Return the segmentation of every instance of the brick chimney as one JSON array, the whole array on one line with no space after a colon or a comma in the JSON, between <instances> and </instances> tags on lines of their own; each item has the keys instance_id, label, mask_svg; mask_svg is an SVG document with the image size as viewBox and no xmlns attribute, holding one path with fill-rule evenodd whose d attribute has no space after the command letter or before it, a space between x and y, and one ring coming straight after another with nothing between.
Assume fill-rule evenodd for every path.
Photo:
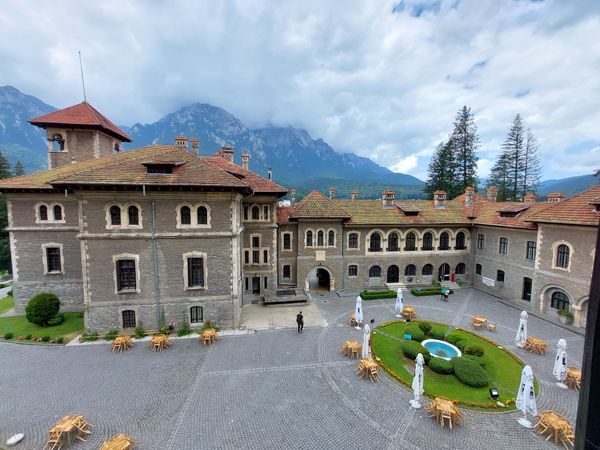
<instances>
[{"instance_id":1,"label":"brick chimney","mask_svg":"<svg viewBox=\"0 0 600 450\"><path fill-rule=\"evenodd\" d=\"M351 192L351 199L353 200L357 200L359 196L359 191L355 189L354 188Z\"/></svg>"},{"instance_id":2,"label":"brick chimney","mask_svg":"<svg viewBox=\"0 0 600 450\"><path fill-rule=\"evenodd\" d=\"M199 141L197 138L193 138L189 141L191 142L191 147L192 153L197 154L195 155L200 155Z\"/></svg>"},{"instance_id":3,"label":"brick chimney","mask_svg":"<svg viewBox=\"0 0 600 450\"><path fill-rule=\"evenodd\" d=\"M395 192L392 190L385 189L382 193L382 199L383 207L387 209L388 208L393 208L394 204L395 196Z\"/></svg>"},{"instance_id":4,"label":"brick chimney","mask_svg":"<svg viewBox=\"0 0 600 450\"><path fill-rule=\"evenodd\" d=\"M469 186L465 188L465 200L464 202L465 206L472 206L474 202L475 192L475 191L474 187L470 186Z\"/></svg>"},{"instance_id":5,"label":"brick chimney","mask_svg":"<svg viewBox=\"0 0 600 450\"><path fill-rule=\"evenodd\" d=\"M175 138L175 145L180 148L184 148L187 149L187 143L188 141L186 137L181 135Z\"/></svg>"},{"instance_id":6,"label":"brick chimney","mask_svg":"<svg viewBox=\"0 0 600 450\"><path fill-rule=\"evenodd\" d=\"M487 195L487 200L491 201L496 202L497 197L497 193L498 189L495 187L491 186L486 189Z\"/></svg>"},{"instance_id":7,"label":"brick chimney","mask_svg":"<svg viewBox=\"0 0 600 450\"><path fill-rule=\"evenodd\" d=\"M249 170L249 164L250 154L249 154L245 152L241 155L242 162L242 166L245 170Z\"/></svg>"},{"instance_id":8,"label":"brick chimney","mask_svg":"<svg viewBox=\"0 0 600 450\"><path fill-rule=\"evenodd\" d=\"M548 203L559 203L563 201L564 199L564 195L559 192L556 192L548 194L547 199Z\"/></svg>"},{"instance_id":9,"label":"brick chimney","mask_svg":"<svg viewBox=\"0 0 600 450\"><path fill-rule=\"evenodd\" d=\"M295 204L297 191L296 188L292 187L290 191L291 203L294 204Z\"/></svg>"},{"instance_id":10,"label":"brick chimney","mask_svg":"<svg viewBox=\"0 0 600 450\"><path fill-rule=\"evenodd\" d=\"M224 159L232 163L234 162L234 150L232 146L223 146L221 150L221 154Z\"/></svg>"},{"instance_id":11,"label":"brick chimney","mask_svg":"<svg viewBox=\"0 0 600 450\"><path fill-rule=\"evenodd\" d=\"M330 199L334 199L336 194L336 190L335 186L330 186L329 189L329 197Z\"/></svg>"},{"instance_id":12,"label":"brick chimney","mask_svg":"<svg viewBox=\"0 0 600 450\"><path fill-rule=\"evenodd\" d=\"M272 167L269 166L268 168L267 175L269 181L272 181Z\"/></svg>"},{"instance_id":13,"label":"brick chimney","mask_svg":"<svg viewBox=\"0 0 600 450\"><path fill-rule=\"evenodd\" d=\"M530 204L534 204L536 201L536 195L532 193L528 193L524 198L524 202Z\"/></svg>"},{"instance_id":14,"label":"brick chimney","mask_svg":"<svg viewBox=\"0 0 600 450\"><path fill-rule=\"evenodd\" d=\"M444 190L439 190L434 192L434 207L437 209L445 209L446 198L447 194Z\"/></svg>"}]
</instances>

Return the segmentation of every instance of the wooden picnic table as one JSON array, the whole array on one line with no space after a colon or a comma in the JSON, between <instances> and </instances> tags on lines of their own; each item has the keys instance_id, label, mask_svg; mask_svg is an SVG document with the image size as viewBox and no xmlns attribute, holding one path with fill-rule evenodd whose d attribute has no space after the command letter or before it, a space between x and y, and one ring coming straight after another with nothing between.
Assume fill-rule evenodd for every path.
<instances>
[{"instance_id":1,"label":"wooden picnic table","mask_svg":"<svg viewBox=\"0 0 600 450\"><path fill-rule=\"evenodd\" d=\"M540 435L546 435L548 440L553 438L555 444L558 444L559 439L567 449L573 446L574 442L574 431L572 426L567 419L554 411L550 410L542 413L537 424L534 426Z\"/></svg>"},{"instance_id":2,"label":"wooden picnic table","mask_svg":"<svg viewBox=\"0 0 600 450\"><path fill-rule=\"evenodd\" d=\"M67 445L71 445L74 437L82 441L86 440L82 437L87 434L92 434L87 430L90 425L81 414L75 416L66 416L59 420L49 432L48 440L45 448L52 450L58 450Z\"/></svg>"},{"instance_id":3,"label":"wooden picnic table","mask_svg":"<svg viewBox=\"0 0 600 450\"><path fill-rule=\"evenodd\" d=\"M547 344L544 340L532 337L528 337L525 342L525 349L533 353L538 354L546 354L547 350Z\"/></svg>"},{"instance_id":4,"label":"wooden picnic table","mask_svg":"<svg viewBox=\"0 0 600 450\"><path fill-rule=\"evenodd\" d=\"M404 319L412 319L416 318L416 311L413 307L407 306L406 305L403 309L403 313L402 314Z\"/></svg>"},{"instance_id":5,"label":"wooden picnic table","mask_svg":"<svg viewBox=\"0 0 600 450\"><path fill-rule=\"evenodd\" d=\"M434 399L427 408L430 413L430 417L435 417L439 424L444 427L446 420L450 429L451 429L455 426L459 425L459 420L462 416L461 411L456 407L452 401L438 397Z\"/></svg>"},{"instance_id":6,"label":"wooden picnic table","mask_svg":"<svg viewBox=\"0 0 600 450\"><path fill-rule=\"evenodd\" d=\"M112 349L113 352L119 352L127 350L133 346L133 343L130 337L131 336L125 335L118 335L113 342Z\"/></svg>"},{"instance_id":7,"label":"wooden picnic table","mask_svg":"<svg viewBox=\"0 0 600 450\"><path fill-rule=\"evenodd\" d=\"M214 344L218 339L217 331L214 329L210 328L203 331L202 332L200 336L200 341L205 345L210 344Z\"/></svg>"},{"instance_id":8,"label":"wooden picnic table","mask_svg":"<svg viewBox=\"0 0 600 450\"><path fill-rule=\"evenodd\" d=\"M118 434L105 441L100 448L100 450L130 450L135 443L134 439L124 434Z\"/></svg>"},{"instance_id":9,"label":"wooden picnic table","mask_svg":"<svg viewBox=\"0 0 600 450\"><path fill-rule=\"evenodd\" d=\"M485 326L487 322L487 318L483 316L477 315L472 318L472 324L474 328L481 328Z\"/></svg>"},{"instance_id":10,"label":"wooden picnic table","mask_svg":"<svg viewBox=\"0 0 600 450\"><path fill-rule=\"evenodd\" d=\"M357 369L356 370L357 375L361 378L367 378L374 382L378 380L378 364L373 358L369 357L361 360Z\"/></svg>"},{"instance_id":11,"label":"wooden picnic table","mask_svg":"<svg viewBox=\"0 0 600 450\"><path fill-rule=\"evenodd\" d=\"M579 391L581 382L581 375L582 377L581 370L574 367L568 367L567 372L566 385L575 390Z\"/></svg>"},{"instance_id":12,"label":"wooden picnic table","mask_svg":"<svg viewBox=\"0 0 600 450\"><path fill-rule=\"evenodd\" d=\"M170 341L168 336L167 335L159 334L160 335L155 335L152 337L151 344L151 348L156 351L163 351L171 346L171 341Z\"/></svg>"},{"instance_id":13,"label":"wooden picnic table","mask_svg":"<svg viewBox=\"0 0 600 450\"><path fill-rule=\"evenodd\" d=\"M362 347L358 341L354 340L349 340L344 343L344 345L340 348L340 352L346 356L352 358L356 357L357 359L361 355Z\"/></svg>"}]
</instances>

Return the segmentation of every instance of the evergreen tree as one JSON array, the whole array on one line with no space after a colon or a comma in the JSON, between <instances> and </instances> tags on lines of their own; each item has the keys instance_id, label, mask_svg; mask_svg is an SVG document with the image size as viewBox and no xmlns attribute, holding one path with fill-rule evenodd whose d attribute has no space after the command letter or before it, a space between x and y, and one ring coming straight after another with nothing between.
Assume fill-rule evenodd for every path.
<instances>
[{"instance_id":1,"label":"evergreen tree","mask_svg":"<svg viewBox=\"0 0 600 450\"><path fill-rule=\"evenodd\" d=\"M457 185L455 181L455 176L457 164L455 157L455 153L452 140L446 142L441 142L437 147L430 161L428 171L428 178L424 190L431 200L433 197L433 193L438 190L443 190L447 192L448 198L452 198L461 193L457 191Z\"/></svg>"},{"instance_id":2,"label":"evergreen tree","mask_svg":"<svg viewBox=\"0 0 600 450\"><path fill-rule=\"evenodd\" d=\"M536 193L539 186L541 175L541 158L537 151L538 149L538 144L537 139L530 129L528 129L526 134L524 156L523 154L522 183L522 189L520 194L523 199L528 193Z\"/></svg>"},{"instance_id":3,"label":"evergreen tree","mask_svg":"<svg viewBox=\"0 0 600 450\"><path fill-rule=\"evenodd\" d=\"M520 194L523 183L523 172L525 148L525 137L524 124L520 114L517 114L502 146L503 154L508 162L508 169L507 169L509 184L507 187L506 200L517 201L522 198Z\"/></svg>"},{"instance_id":4,"label":"evergreen tree","mask_svg":"<svg viewBox=\"0 0 600 450\"><path fill-rule=\"evenodd\" d=\"M497 201L502 202L508 200L508 194L511 188L509 174L509 170L510 162L508 156L504 151L499 156L491 170L490 177L488 180L488 187L495 187L498 189L497 194Z\"/></svg>"},{"instance_id":5,"label":"evergreen tree","mask_svg":"<svg viewBox=\"0 0 600 450\"><path fill-rule=\"evenodd\" d=\"M6 158L0 150L0 179L2 179L7 178L12 176L12 174L10 170L10 164Z\"/></svg>"},{"instance_id":6,"label":"evergreen tree","mask_svg":"<svg viewBox=\"0 0 600 450\"><path fill-rule=\"evenodd\" d=\"M455 184L458 191L458 195L464 192L466 187L472 186L477 188L477 162L478 160L477 151L480 145L479 137L477 133L477 129L471 109L465 105L458 111L454 121L454 129L450 138L453 144L456 163L455 174Z\"/></svg>"},{"instance_id":7,"label":"evergreen tree","mask_svg":"<svg viewBox=\"0 0 600 450\"><path fill-rule=\"evenodd\" d=\"M7 213L7 207L4 195L0 194L0 270L10 270L11 265L10 258L10 254L8 234L4 229L8 226ZM0 151L0 179L11 177L13 175L10 171L10 164Z\"/></svg>"},{"instance_id":8,"label":"evergreen tree","mask_svg":"<svg viewBox=\"0 0 600 450\"><path fill-rule=\"evenodd\" d=\"M14 175L17 176L21 176L25 174L24 166L23 165L21 161L17 161L14 168Z\"/></svg>"}]
</instances>

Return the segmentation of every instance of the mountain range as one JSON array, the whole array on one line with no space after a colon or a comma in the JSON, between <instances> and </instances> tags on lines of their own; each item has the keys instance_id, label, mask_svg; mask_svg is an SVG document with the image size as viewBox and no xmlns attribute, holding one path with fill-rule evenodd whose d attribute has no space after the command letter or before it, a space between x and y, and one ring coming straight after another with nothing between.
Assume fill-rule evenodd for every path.
<instances>
[{"instance_id":1,"label":"mountain range","mask_svg":"<svg viewBox=\"0 0 600 450\"><path fill-rule=\"evenodd\" d=\"M258 129L250 129L232 114L218 107L202 103L193 103L165 116L154 123L120 127L134 139L126 148L134 148L157 143L166 144L174 142L175 136L182 135L200 140L200 154L213 154L224 145L232 145L235 150L235 160L239 163L243 152L250 153L250 169L264 177L271 168L274 181L288 187L297 187L300 196L314 188L326 193L330 185L336 185L338 197L349 197L352 189L358 189L362 198L378 198L384 189L395 189L398 198L423 198L423 181L411 175L396 173L354 153L338 152L321 139L313 139L307 131L299 128L270 126ZM37 98L23 93L11 86L0 87L0 150L13 165L18 160L24 164L26 173L45 169L47 162L47 148L44 131L26 122L32 118L46 114L57 109ZM591 174L562 180L549 180L542 183L540 196L557 190L569 196L598 182Z\"/></svg>"}]
</instances>

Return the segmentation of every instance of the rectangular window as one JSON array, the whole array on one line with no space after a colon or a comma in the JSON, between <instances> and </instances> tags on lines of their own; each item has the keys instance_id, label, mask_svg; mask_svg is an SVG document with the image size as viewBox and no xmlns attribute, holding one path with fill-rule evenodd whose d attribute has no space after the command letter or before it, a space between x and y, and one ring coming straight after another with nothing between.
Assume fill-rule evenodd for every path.
<instances>
[{"instance_id":1,"label":"rectangular window","mask_svg":"<svg viewBox=\"0 0 600 450\"><path fill-rule=\"evenodd\" d=\"M291 234L289 233L284 233L283 236L283 249L286 250L290 250L291 248Z\"/></svg>"},{"instance_id":2,"label":"rectangular window","mask_svg":"<svg viewBox=\"0 0 600 450\"><path fill-rule=\"evenodd\" d=\"M268 277L264 277L264 289L267 289L268 287Z\"/></svg>"},{"instance_id":3,"label":"rectangular window","mask_svg":"<svg viewBox=\"0 0 600 450\"><path fill-rule=\"evenodd\" d=\"M258 250L253 250L252 253L252 263L255 264L260 264L260 251Z\"/></svg>"},{"instance_id":4,"label":"rectangular window","mask_svg":"<svg viewBox=\"0 0 600 450\"><path fill-rule=\"evenodd\" d=\"M252 293L255 294L260 294L260 277L252 277Z\"/></svg>"},{"instance_id":5,"label":"rectangular window","mask_svg":"<svg viewBox=\"0 0 600 450\"><path fill-rule=\"evenodd\" d=\"M61 272L62 269L61 264L61 259L60 248L56 247L47 247L46 250L47 268L47 272L50 273L57 272Z\"/></svg>"},{"instance_id":6,"label":"rectangular window","mask_svg":"<svg viewBox=\"0 0 600 450\"><path fill-rule=\"evenodd\" d=\"M477 249L482 250L484 249L485 243L485 236L482 234L478 234L477 239Z\"/></svg>"},{"instance_id":7,"label":"rectangular window","mask_svg":"<svg viewBox=\"0 0 600 450\"><path fill-rule=\"evenodd\" d=\"M264 206L263 209L263 220L268 221L269 219L269 206Z\"/></svg>"},{"instance_id":8,"label":"rectangular window","mask_svg":"<svg viewBox=\"0 0 600 450\"><path fill-rule=\"evenodd\" d=\"M482 266L480 264L476 264L475 272L477 275L481 275L482 273Z\"/></svg>"},{"instance_id":9,"label":"rectangular window","mask_svg":"<svg viewBox=\"0 0 600 450\"><path fill-rule=\"evenodd\" d=\"M502 254L507 254L508 240L508 238L502 237L499 240L499 253Z\"/></svg>"},{"instance_id":10,"label":"rectangular window","mask_svg":"<svg viewBox=\"0 0 600 450\"><path fill-rule=\"evenodd\" d=\"M497 273L497 281L500 282L504 282L505 278L505 272L501 270L498 270Z\"/></svg>"},{"instance_id":11,"label":"rectangular window","mask_svg":"<svg viewBox=\"0 0 600 450\"><path fill-rule=\"evenodd\" d=\"M248 206L244 206L243 211L244 220L248 220Z\"/></svg>"},{"instance_id":12,"label":"rectangular window","mask_svg":"<svg viewBox=\"0 0 600 450\"><path fill-rule=\"evenodd\" d=\"M527 245L526 258L530 260L534 260L536 256L536 242L534 241L527 241Z\"/></svg>"},{"instance_id":13,"label":"rectangular window","mask_svg":"<svg viewBox=\"0 0 600 450\"><path fill-rule=\"evenodd\" d=\"M283 278L286 279L290 279L291 274L291 270L290 265L284 265L283 268Z\"/></svg>"},{"instance_id":14,"label":"rectangular window","mask_svg":"<svg viewBox=\"0 0 600 450\"><path fill-rule=\"evenodd\" d=\"M350 233L348 243L349 248L353 248L354 249L358 248L358 234L356 233Z\"/></svg>"},{"instance_id":15,"label":"rectangular window","mask_svg":"<svg viewBox=\"0 0 600 450\"><path fill-rule=\"evenodd\" d=\"M249 251L247 250L245 251L244 252L244 262L245 264L249 264L250 263L249 256Z\"/></svg>"},{"instance_id":16,"label":"rectangular window","mask_svg":"<svg viewBox=\"0 0 600 450\"><path fill-rule=\"evenodd\" d=\"M268 252L269 254L268 250L263 250L263 264L268 264Z\"/></svg>"},{"instance_id":17,"label":"rectangular window","mask_svg":"<svg viewBox=\"0 0 600 450\"><path fill-rule=\"evenodd\" d=\"M528 301L532 300L531 299L532 283L532 279L524 276L523 281L523 286L522 299Z\"/></svg>"},{"instance_id":18,"label":"rectangular window","mask_svg":"<svg viewBox=\"0 0 600 450\"><path fill-rule=\"evenodd\" d=\"M203 258L199 258L188 258L188 287L204 287L204 275Z\"/></svg>"},{"instance_id":19,"label":"rectangular window","mask_svg":"<svg viewBox=\"0 0 600 450\"><path fill-rule=\"evenodd\" d=\"M252 246L253 248L257 248L260 247L260 237L258 236L253 236L252 239Z\"/></svg>"},{"instance_id":20,"label":"rectangular window","mask_svg":"<svg viewBox=\"0 0 600 450\"><path fill-rule=\"evenodd\" d=\"M357 275L357 265L351 265L349 266L348 267L348 276L351 277L356 277Z\"/></svg>"},{"instance_id":21,"label":"rectangular window","mask_svg":"<svg viewBox=\"0 0 600 450\"><path fill-rule=\"evenodd\" d=\"M118 291L123 291L136 290L136 273L135 260L117 260L117 277Z\"/></svg>"},{"instance_id":22,"label":"rectangular window","mask_svg":"<svg viewBox=\"0 0 600 450\"><path fill-rule=\"evenodd\" d=\"M245 277L245 290L248 291L249 289L249 278L247 277Z\"/></svg>"}]
</instances>

